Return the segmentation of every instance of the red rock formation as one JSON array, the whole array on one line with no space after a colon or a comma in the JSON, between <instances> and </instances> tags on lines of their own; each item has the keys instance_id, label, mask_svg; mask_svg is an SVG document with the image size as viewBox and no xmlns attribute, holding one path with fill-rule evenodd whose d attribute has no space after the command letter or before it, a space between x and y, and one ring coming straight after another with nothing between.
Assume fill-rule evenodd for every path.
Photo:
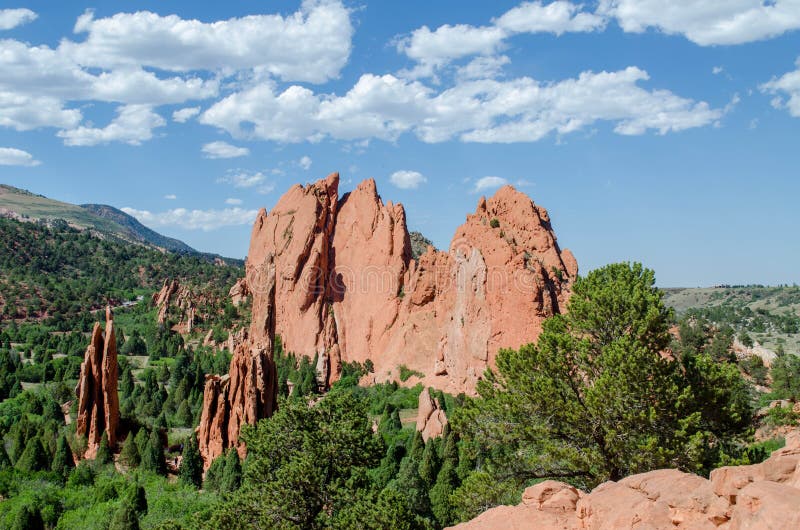
<instances>
[{"instance_id":1,"label":"red rock formation","mask_svg":"<svg viewBox=\"0 0 800 530\"><path fill-rule=\"evenodd\" d=\"M259 291L254 293L260 313L254 313L249 334L244 329L229 338L229 347L233 353L228 375L221 376L211 375L206 377L200 424L197 429L199 449L204 461L205 469L228 448L235 446L243 458L246 449L239 440L239 433L243 424L253 424L262 418L270 416L275 410L277 398L277 375L273 359L275 278L274 256L269 254L262 257L258 264L261 270Z\"/></svg>"},{"instance_id":2,"label":"red rock formation","mask_svg":"<svg viewBox=\"0 0 800 530\"><path fill-rule=\"evenodd\" d=\"M177 307L180 312L180 322L174 327L175 331L184 334L188 334L192 332L197 314L197 306L196 301L198 296L191 292L187 287L181 286L177 279L170 280L165 280L160 291L153 294L151 301L154 306L158 308L158 323L162 324L166 323L170 307Z\"/></svg>"},{"instance_id":3,"label":"red rock formation","mask_svg":"<svg viewBox=\"0 0 800 530\"><path fill-rule=\"evenodd\" d=\"M568 297L570 283L577 273L577 263L570 252L559 250L547 212L510 186L502 187L491 200L481 200L475 213L458 229L448 252L430 251L413 261L403 206L381 201L373 180L364 181L351 192L338 199L338 173L314 184L290 189L269 214L261 210L254 226L247 266L247 285L254 294L253 318L263 313L259 307L259 264L265 254L274 254L276 271L276 330L287 350L313 358L317 354L321 381L329 384L337 378L342 362L371 360L375 368L374 381L397 379L400 364L424 374L424 384L452 392L474 392L474 385L501 347L515 347L537 339L543 319L560 310Z\"/></svg>"},{"instance_id":4,"label":"red rock formation","mask_svg":"<svg viewBox=\"0 0 800 530\"><path fill-rule=\"evenodd\" d=\"M428 389L424 389L420 394L419 399L418 414L416 426L417 431L421 432L424 440L427 441L431 438L435 438L440 436L444 433L444 428L448 423L446 415L438 399L433 397Z\"/></svg>"},{"instance_id":5,"label":"red rock formation","mask_svg":"<svg viewBox=\"0 0 800 530\"><path fill-rule=\"evenodd\" d=\"M796 432L786 438L786 447L776 451L764 462L757 465L721 468L712 472L710 480L675 470L659 470L628 477L618 482L606 482L587 494L561 482L547 481L526 489L520 505L491 508L471 521L452 527L459 530L508 529L522 530L621 529L647 528L652 529L706 529L710 530L777 529L800 528L800 442L800 436Z\"/></svg>"},{"instance_id":6,"label":"red rock formation","mask_svg":"<svg viewBox=\"0 0 800 530\"><path fill-rule=\"evenodd\" d=\"M117 430L119 422L118 377L117 350L111 309L107 307L105 334L99 323L95 324L89 345L86 351L79 378L75 391L78 399L76 426L76 433L80 436L86 436L88 444L84 458L94 458L96 454L103 432L107 433L109 445L114 448L117 441Z\"/></svg>"},{"instance_id":7,"label":"red rock formation","mask_svg":"<svg viewBox=\"0 0 800 530\"><path fill-rule=\"evenodd\" d=\"M237 307L243 303L245 303L247 299L250 294L249 289L247 285L246 278L240 278L229 291L229 295L234 306Z\"/></svg>"}]
</instances>

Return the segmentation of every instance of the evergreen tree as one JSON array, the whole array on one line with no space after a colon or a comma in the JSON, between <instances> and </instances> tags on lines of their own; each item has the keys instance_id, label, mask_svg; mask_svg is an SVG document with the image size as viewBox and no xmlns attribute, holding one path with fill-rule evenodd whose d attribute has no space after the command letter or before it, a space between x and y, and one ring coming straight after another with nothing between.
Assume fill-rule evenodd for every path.
<instances>
[{"instance_id":1,"label":"evergreen tree","mask_svg":"<svg viewBox=\"0 0 800 530\"><path fill-rule=\"evenodd\" d=\"M450 526L456 522L455 513L450 497L460 484L457 470L459 463L459 454L455 435L450 433L445 441L441 469L438 474L435 483L429 493L431 504L431 509L436 519L441 526Z\"/></svg>"},{"instance_id":2,"label":"evergreen tree","mask_svg":"<svg viewBox=\"0 0 800 530\"><path fill-rule=\"evenodd\" d=\"M141 454L141 469L159 474L163 474L166 470L166 464L160 437L157 430L152 430L149 436L143 452Z\"/></svg>"},{"instance_id":3,"label":"evergreen tree","mask_svg":"<svg viewBox=\"0 0 800 530\"><path fill-rule=\"evenodd\" d=\"M40 510L36 507L26 503L19 511L11 529L14 530L44 530L44 524Z\"/></svg>"},{"instance_id":4,"label":"evergreen tree","mask_svg":"<svg viewBox=\"0 0 800 530\"><path fill-rule=\"evenodd\" d=\"M566 313L547 319L537 343L523 346L518 350L501 350L497 357L497 373L489 371L486 378L478 383L479 398L469 402L453 416L454 428L479 446L491 475L471 482L496 491L517 490L531 480L542 478L566 479L585 487L662 467L677 467L691 472L709 468L714 457L711 448L723 445L714 442L741 430L749 411L747 402L741 398L739 378L703 355L677 359L662 355L672 341L669 332L671 312L662 301L663 293L655 287L654 273L638 264L609 264L575 281ZM709 389L719 381L725 381L734 389L716 389L710 399L715 410L707 406Z\"/></svg>"},{"instance_id":5,"label":"evergreen tree","mask_svg":"<svg viewBox=\"0 0 800 530\"><path fill-rule=\"evenodd\" d=\"M140 526L139 521L139 517L134 504L130 498L125 498L120 504L115 513L113 518L110 523L109 530L139 530Z\"/></svg>"},{"instance_id":6,"label":"evergreen tree","mask_svg":"<svg viewBox=\"0 0 800 530\"><path fill-rule=\"evenodd\" d=\"M204 489L212 491L221 491L225 465L226 461L226 455L224 454L214 459L205 474L204 483L203 485Z\"/></svg>"},{"instance_id":7,"label":"evergreen tree","mask_svg":"<svg viewBox=\"0 0 800 530\"><path fill-rule=\"evenodd\" d=\"M440 464L436 449L436 445L434 439L430 439L425 445L422 458L419 467L419 473L426 490L429 490L433 485L439 472Z\"/></svg>"},{"instance_id":8,"label":"evergreen tree","mask_svg":"<svg viewBox=\"0 0 800 530\"><path fill-rule=\"evenodd\" d=\"M192 426L193 420L193 416L187 400L183 399L180 403L176 412L175 417L175 423L180 426L188 427Z\"/></svg>"},{"instance_id":9,"label":"evergreen tree","mask_svg":"<svg viewBox=\"0 0 800 530\"><path fill-rule=\"evenodd\" d=\"M15 467L20 471L29 472L41 471L49 469L50 457L46 452L40 440L39 436L32 436L28 441L22 454L17 462Z\"/></svg>"},{"instance_id":10,"label":"evergreen tree","mask_svg":"<svg viewBox=\"0 0 800 530\"><path fill-rule=\"evenodd\" d=\"M242 469L240 459L237 450L234 448L230 448L225 457L225 464L221 482L220 485L222 491L229 492L233 492L239 489L242 478Z\"/></svg>"},{"instance_id":11,"label":"evergreen tree","mask_svg":"<svg viewBox=\"0 0 800 530\"><path fill-rule=\"evenodd\" d=\"M111 450L109 446L107 432L103 432L101 439L99 443L96 455L95 460L97 464L102 465L109 464L113 462L113 458Z\"/></svg>"},{"instance_id":12,"label":"evergreen tree","mask_svg":"<svg viewBox=\"0 0 800 530\"><path fill-rule=\"evenodd\" d=\"M136 438L131 431L127 437L123 445L120 455L120 461L124 464L131 468L140 465L140 455L136 441ZM141 429L142 432L145 429Z\"/></svg>"},{"instance_id":13,"label":"evergreen tree","mask_svg":"<svg viewBox=\"0 0 800 530\"><path fill-rule=\"evenodd\" d=\"M193 433L189 440L185 443L179 473L179 478L182 483L189 485L193 485L199 489L202 485L203 461L199 452L196 434Z\"/></svg>"},{"instance_id":14,"label":"evergreen tree","mask_svg":"<svg viewBox=\"0 0 800 530\"><path fill-rule=\"evenodd\" d=\"M69 474L75 466L74 459L65 434L62 434L58 439L56 450L52 463L51 470L65 479L67 478Z\"/></svg>"}]
</instances>

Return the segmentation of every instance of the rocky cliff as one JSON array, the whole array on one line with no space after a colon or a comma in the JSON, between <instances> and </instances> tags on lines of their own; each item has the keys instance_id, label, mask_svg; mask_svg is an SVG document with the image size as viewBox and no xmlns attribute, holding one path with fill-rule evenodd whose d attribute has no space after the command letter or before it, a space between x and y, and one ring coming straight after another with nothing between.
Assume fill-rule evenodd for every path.
<instances>
[{"instance_id":1,"label":"rocky cliff","mask_svg":"<svg viewBox=\"0 0 800 530\"><path fill-rule=\"evenodd\" d=\"M269 213L261 210L255 223L247 265L246 287L254 294L253 319L264 318L258 302L264 254L273 254L276 272L275 299L275 327L287 350L310 357L319 356L320 379L329 384L337 379L342 362L372 360L375 370L370 381L397 379L400 364L425 374L422 380L427 385L453 392L473 392L475 383L501 347L517 347L538 337L543 319L561 310L569 294L569 285L577 273L577 264L570 251L559 249L547 212L511 186L502 187L490 200L481 199L476 210L456 232L447 253L430 248L417 260L413 259L404 207L380 199L374 180L367 180L340 198L336 173L311 185L292 187Z\"/></svg>"},{"instance_id":2,"label":"rocky cliff","mask_svg":"<svg viewBox=\"0 0 800 530\"><path fill-rule=\"evenodd\" d=\"M243 458L245 449L238 439L242 424L255 424L261 418L269 417L275 410L277 398L277 376L273 358L275 301L275 271L273 254L252 254L252 247L249 262L259 269L258 282L259 290L253 293L254 307L258 307L258 314L254 311L250 331L242 330L229 338L229 348L233 353L229 373L223 376L211 375L206 377L201 417L197 432L199 449L204 461L205 469L228 448L235 447Z\"/></svg>"},{"instance_id":3,"label":"rocky cliff","mask_svg":"<svg viewBox=\"0 0 800 530\"><path fill-rule=\"evenodd\" d=\"M543 319L561 310L569 294L569 285L577 273L577 264L570 251L560 251L546 211L509 185L501 189L490 200L481 199L476 210L458 230L447 253L430 248L418 260L414 260L403 206L381 200L373 180L367 180L340 198L338 173L312 184L291 187L269 213L262 209L254 222L246 267L246 278L230 291L233 298L252 297L252 321L248 332L236 336L229 346L234 355L228 375L207 378L198 439L206 467L229 446L244 451L237 438L241 425L269 416L275 408L276 385L272 343L277 332L288 351L318 359L317 372L323 386L338 379L342 363L372 361L375 369L367 382L398 379L400 365L422 373L424 384L452 392L474 392L475 384L501 347L513 347L537 339ZM438 408L426 420L428 434L434 436L447 420ZM174 297L179 288L167 283L153 303Z\"/></svg>"},{"instance_id":4,"label":"rocky cliff","mask_svg":"<svg viewBox=\"0 0 800 530\"><path fill-rule=\"evenodd\" d=\"M76 427L76 434L87 438L88 445L84 457L89 458L95 457L103 432L107 433L109 445L113 450L117 441L117 430L119 422L118 376L117 352L112 313L109 307L106 311L105 333L99 323L95 323L88 348L85 353L84 361L81 365L80 376L75 390L78 400Z\"/></svg>"},{"instance_id":5,"label":"rocky cliff","mask_svg":"<svg viewBox=\"0 0 800 530\"><path fill-rule=\"evenodd\" d=\"M786 446L776 451L763 463L749 466L725 467L713 471L709 479L671 469L654 471L628 477L618 482L606 482L587 494L562 482L546 481L526 489L520 505L492 508L471 521L455 526L459 530L481 530L500 529L529 530L648 529L727 530L800 528L800 436L796 432L786 437Z\"/></svg>"}]
</instances>

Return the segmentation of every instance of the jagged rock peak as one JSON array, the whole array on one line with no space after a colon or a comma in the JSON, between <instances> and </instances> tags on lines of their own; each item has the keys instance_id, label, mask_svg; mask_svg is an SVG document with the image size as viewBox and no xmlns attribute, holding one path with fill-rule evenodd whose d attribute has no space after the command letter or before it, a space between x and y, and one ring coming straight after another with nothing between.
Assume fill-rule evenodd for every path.
<instances>
[{"instance_id":1,"label":"jagged rock peak","mask_svg":"<svg viewBox=\"0 0 800 530\"><path fill-rule=\"evenodd\" d=\"M78 399L76 426L76 434L87 438L87 450L83 456L90 459L95 457L103 432L106 432L109 444L112 449L116 446L119 420L118 375L117 352L112 310L107 306L105 334L102 329L100 323L95 323L92 333L90 343L87 348L75 391Z\"/></svg>"},{"instance_id":2,"label":"jagged rock peak","mask_svg":"<svg viewBox=\"0 0 800 530\"><path fill-rule=\"evenodd\" d=\"M292 187L269 213L262 209L254 225L247 265L247 284L253 294L253 323L263 320L260 284L266 256L273 256L269 266L276 268L274 326L289 351L321 359L321 374L328 385L337 378L342 362L371 360L375 366L374 381L397 379L400 364L422 373L424 384L452 392L473 392L476 382L501 347L517 347L538 337L543 319L563 309L578 266L570 251L559 249L547 212L511 186L502 187L491 199L482 198L474 214L458 229L446 253L431 248L414 260L403 205L381 201L374 179L366 180L339 199L337 172L313 184ZM250 328L254 338L262 334L261 325Z\"/></svg>"}]
</instances>

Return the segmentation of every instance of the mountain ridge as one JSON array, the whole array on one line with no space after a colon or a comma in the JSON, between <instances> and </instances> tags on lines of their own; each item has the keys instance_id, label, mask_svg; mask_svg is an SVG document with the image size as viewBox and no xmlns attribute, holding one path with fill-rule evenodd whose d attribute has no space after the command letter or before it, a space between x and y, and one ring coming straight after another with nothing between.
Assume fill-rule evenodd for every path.
<instances>
[{"instance_id":1,"label":"mountain ridge","mask_svg":"<svg viewBox=\"0 0 800 530\"><path fill-rule=\"evenodd\" d=\"M229 258L213 253L200 252L182 241L161 234L145 226L135 218L113 206L93 203L77 205L57 200L6 184L0 184L0 217L7 217L23 221L38 221L50 225L64 223L77 229L90 231L100 236L174 253L194 255L213 261L218 259L227 263L242 264L243 260Z\"/></svg>"}]
</instances>

